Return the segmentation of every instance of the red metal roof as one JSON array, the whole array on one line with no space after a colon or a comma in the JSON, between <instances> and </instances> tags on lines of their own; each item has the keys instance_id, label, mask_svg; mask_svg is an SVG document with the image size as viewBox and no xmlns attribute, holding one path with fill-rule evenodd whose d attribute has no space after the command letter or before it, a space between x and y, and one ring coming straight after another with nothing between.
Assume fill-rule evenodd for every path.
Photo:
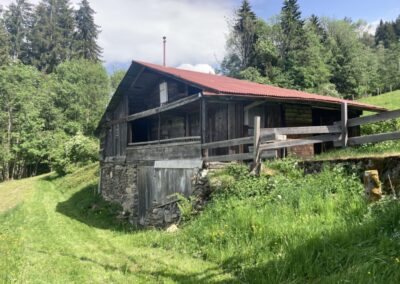
<instances>
[{"instance_id":1,"label":"red metal roof","mask_svg":"<svg viewBox=\"0 0 400 284\"><path fill-rule=\"evenodd\" d=\"M197 72L168 67L139 61L133 61L136 63L146 67L182 80L187 81L204 88L204 95L215 96L229 95L238 96L242 96L263 97L272 99L287 100L310 101L338 104L346 101L350 107L351 106L366 110L377 111L383 111L387 110L384 108L349 100L345 100L337 98L308 93L306 92L283 88L246 81L218 75Z\"/></svg>"}]
</instances>

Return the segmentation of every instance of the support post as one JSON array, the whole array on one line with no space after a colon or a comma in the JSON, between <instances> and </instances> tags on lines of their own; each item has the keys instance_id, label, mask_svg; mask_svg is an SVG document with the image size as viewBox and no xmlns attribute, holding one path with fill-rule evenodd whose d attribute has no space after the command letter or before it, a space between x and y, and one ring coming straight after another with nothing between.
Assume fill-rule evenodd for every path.
<instances>
[{"instance_id":1,"label":"support post","mask_svg":"<svg viewBox=\"0 0 400 284\"><path fill-rule=\"evenodd\" d=\"M254 139L253 144L254 142L253 153L253 161L255 166L259 163L260 157L259 149L260 143L260 118L259 116L255 116L254 119Z\"/></svg>"},{"instance_id":2,"label":"support post","mask_svg":"<svg viewBox=\"0 0 400 284\"><path fill-rule=\"evenodd\" d=\"M200 116L201 122L201 143L203 144L209 142L208 140L207 142L207 105L205 99L203 98L205 97L201 98L201 112ZM203 157L207 158L208 156L208 149L203 149L203 154L202 152Z\"/></svg>"},{"instance_id":3,"label":"support post","mask_svg":"<svg viewBox=\"0 0 400 284\"><path fill-rule=\"evenodd\" d=\"M342 148L343 148L347 147L348 139L348 107L347 102L343 102L341 105L341 127L342 131L341 136L341 144Z\"/></svg>"}]
</instances>

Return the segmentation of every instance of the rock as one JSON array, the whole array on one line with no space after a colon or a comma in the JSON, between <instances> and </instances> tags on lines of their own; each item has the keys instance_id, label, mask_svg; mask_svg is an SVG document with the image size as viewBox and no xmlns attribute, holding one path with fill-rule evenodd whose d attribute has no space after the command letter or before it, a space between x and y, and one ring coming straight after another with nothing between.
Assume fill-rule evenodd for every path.
<instances>
[{"instance_id":1,"label":"rock","mask_svg":"<svg viewBox=\"0 0 400 284\"><path fill-rule=\"evenodd\" d=\"M170 233L174 233L178 231L179 229L176 224L173 224L169 226L166 230L166 232Z\"/></svg>"},{"instance_id":2,"label":"rock","mask_svg":"<svg viewBox=\"0 0 400 284\"><path fill-rule=\"evenodd\" d=\"M381 199L382 195L381 183L379 179L379 175L377 170L368 170L370 171L365 171L364 176L364 184L366 197L371 201L376 201L380 199Z\"/></svg>"}]
</instances>

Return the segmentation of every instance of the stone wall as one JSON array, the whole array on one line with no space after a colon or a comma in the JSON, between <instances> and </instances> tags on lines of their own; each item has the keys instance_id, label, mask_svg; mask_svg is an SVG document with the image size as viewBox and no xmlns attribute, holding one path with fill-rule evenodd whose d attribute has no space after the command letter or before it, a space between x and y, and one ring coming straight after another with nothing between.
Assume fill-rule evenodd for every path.
<instances>
[{"instance_id":1,"label":"stone wall","mask_svg":"<svg viewBox=\"0 0 400 284\"><path fill-rule=\"evenodd\" d=\"M100 186L101 193L104 199L111 202L115 202L121 205L123 209L122 215L128 218L131 223L136 225L138 221L138 200L137 177L137 167L135 164L110 162L110 163L101 163L101 181Z\"/></svg>"},{"instance_id":2,"label":"stone wall","mask_svg":"<svg viewBox=\"0 0 400 284\"><path fill-rule=\"evenodd\" d=\"M179 223L181 216L178 204L178 197L165 204L158 204L153 202L151 208L149 208L145 217L140 219L139 216L139 195L137 185L137 164L126 162L113 162L105 162L101 163L101 177L100 190L104 199L108 201L117 203L122 206L122 210L121 215L134 225L146 227L151 227L164 228L175 223ZM192 198L193 206L194 210L200 210L204 205L208 199L210 194L210 188L208 184L207 174L208 170L201 170L193 176L191 180L194 198Z\"/></svg>"},{"instance_id":3,"label":"stone wall","mask_svg":"<svg viewBox=\"0 0 400 284\"><path fill-rule=\"evenodd\" d=\"M400 192L400 156L388 156L386 157L360 158L346 159L342 159L319 161L304 161L299 164L305 171L305 172L310 174L319 172L323 169L324 165L342 165L350 171L354 172L355 171L359 174L361 179L364 171L370 170L377 170L381 181L383 186L383 190L387 192L387 193L391 193L393 187L398 195Z\"/></svg>"}]
</instances>

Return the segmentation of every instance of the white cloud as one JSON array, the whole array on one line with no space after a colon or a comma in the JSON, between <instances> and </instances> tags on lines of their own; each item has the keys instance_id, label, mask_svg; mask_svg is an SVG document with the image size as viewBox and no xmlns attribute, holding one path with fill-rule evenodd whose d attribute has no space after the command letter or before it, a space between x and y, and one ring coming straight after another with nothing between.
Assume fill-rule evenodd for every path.
<instances>
[{"instance_id":1,"label":"white cloud","mask_svg":"<svg viewBox=\"0 0 400 284\"><path fill-rule=\"evenodd\" d=\"M375 35L376 30L379 25L380 21L381 20L377 20L375 21L374 21L368 24L368 26L366 28L366 32L367 32L372 35Z\"/></svg>"},{"instance_id":2,"label":"white cloud","mask_svg":"<svg viewBox=\"0 0 400 284\"><path fill-rule=\"evenodd\" d=\"M89 0L92 7L96 11L95 20L100 27L102 31L99 37L99 43L103 50L103 58L107 65L129 62L134 59L157 63L162 63L162 36L167 36L167 65L174 66L184 63L218 65L218 60L223 59L226 35L228 31L226 18L232 15L235 4L234 0L144 0ZM0 4L8 5L12 0L0 0ZM75 5L81 0L75 0L70 2ZM31 0L33 4L39 0Z\"/></svg>"},{"instance_id":3,"label":"white cloud","mask_svg":"<svg viewBox=\"0 0 400 284\"><path fill-rule=\"evenodd\" d=\"M177 67L177 68L191 71L195 71L205 73L211 74L215 74L215 69L211 66L208 64L198 64L194 65L190 64L182 64Z\"/></svg>"}]
</instances>

